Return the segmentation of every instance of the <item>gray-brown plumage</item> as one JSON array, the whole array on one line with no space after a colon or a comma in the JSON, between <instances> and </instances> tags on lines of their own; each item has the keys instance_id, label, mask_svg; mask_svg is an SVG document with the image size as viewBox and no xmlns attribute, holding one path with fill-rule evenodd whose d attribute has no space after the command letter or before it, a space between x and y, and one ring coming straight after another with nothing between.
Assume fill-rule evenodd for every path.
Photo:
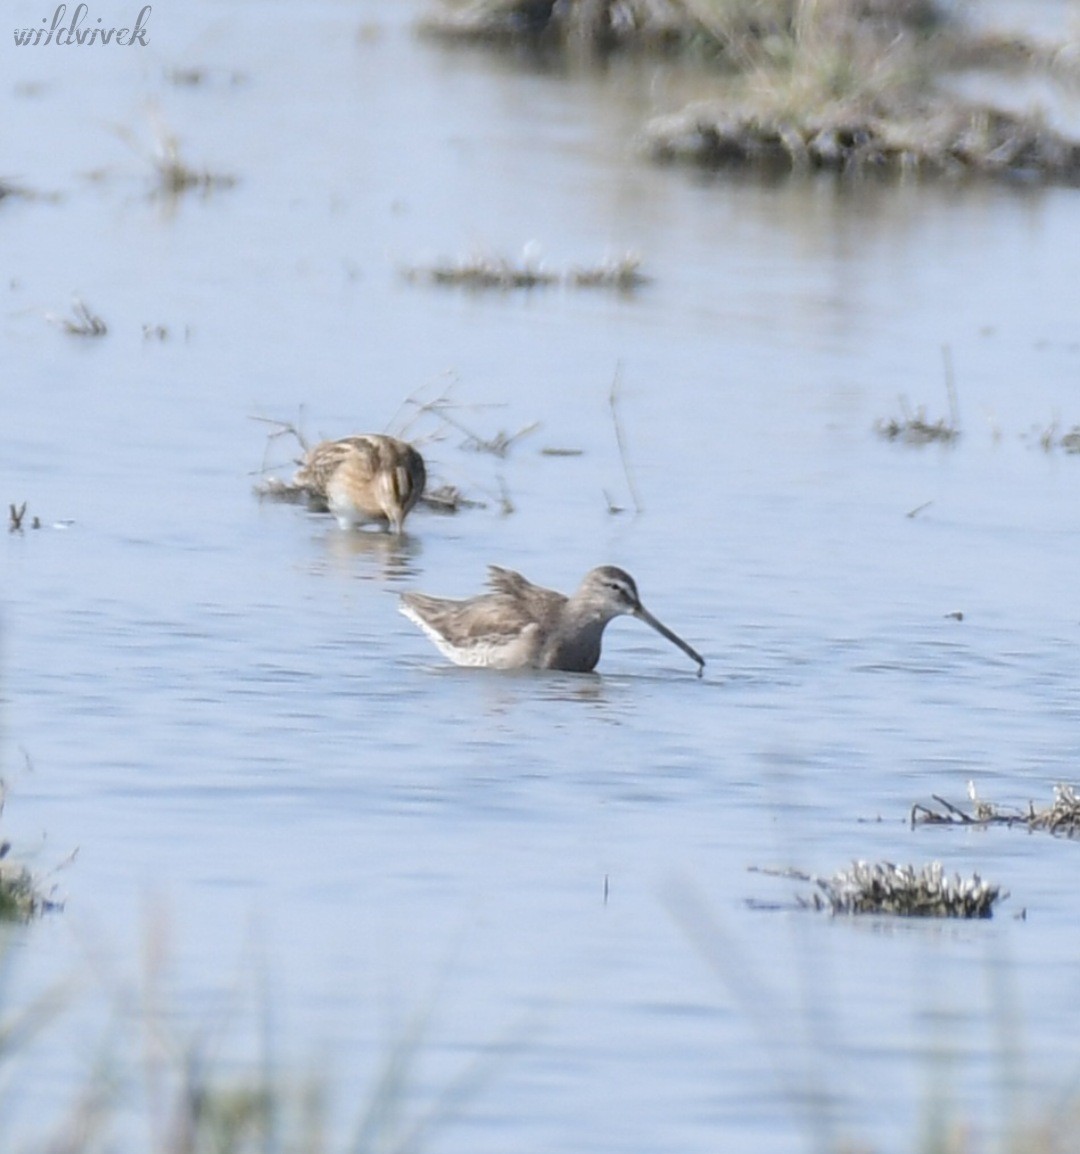
<instances>
[{"instance_id":1,"label":"gray-brown plumage","mask_svg":"<svg viewBox=\"0 0 1080 1154\"><path fill-rule=\"evenodd\" d=\"M517 572L490 565L488 577L492 592L462 600L441 599L418 593L404 593L401 598L400 610L424 630L440 651L458 665L504 669L535 668L582 672L592 671L600 659L603 630L614 617L625 614L644 621L698 663L700 673L705 663L701 655L644 609L632 577L620 568L605 566L591 570L571 597L533 584Z\"/></svg>"},{"instance_id":2,"label":"gray-brown plumage","mask_svg":"<svg viewBox=\"0 0 1080 1154\"><path fill-rule=\"evenodd\" d=\"M426 471L423 459L417 450L405 442L383 434L362 434L317 444L308 452L294 478L294 485L305 489L313 502L325 505L344 529L372 522L386 524L396 533L401 533L405 518L421 497L426 483Z\"/></svg>"}]
</instances>

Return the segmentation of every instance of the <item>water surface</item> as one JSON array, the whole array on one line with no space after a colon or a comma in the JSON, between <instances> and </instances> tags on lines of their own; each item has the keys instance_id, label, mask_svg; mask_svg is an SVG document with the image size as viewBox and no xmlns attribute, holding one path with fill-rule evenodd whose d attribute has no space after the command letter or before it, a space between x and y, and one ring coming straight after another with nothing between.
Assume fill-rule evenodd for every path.
<instances>
[{"instance_id":1,"label":"water surface","mask_svg":"<svg viewBox=\"0 0 1080 1154\"><path fill-rule=\"evenodd\" d=\"M4 538L5 833L45 868L80 848L60 879L67 911L20 935L11 1003L74 971L89 989L16 1070L28 1134L69 1105L99 1055L115 989L139 985L143 947L167 924L165 996L183 1034L222 1017L225 1052L257 1062L267 1001L276 1063L328 1070L340 1118L354 1117L377 1068L415 1014L431 1005L408 1110L418 1116L473 1060L501 1045L476 1094L424 1139L431 1150L807 1150L824 1134L908 1150L937 1092L991 1133L1009 1103L1000 1086L1019 1054L1024 1102L1036 1110L1075 1075L1077 916L1071 845L1014 831L909 830L909 807L935 793L963 803L970 778L990 800L1046 803L1077 766L1078 458L1040 448L1039 434L1080 423L1074 288L1080 268L1080 208L1071 189L758 183L649 167L634 134L688 82L657 65L569 77L418 41L409 30L416 9L384 0L295 6L238 2L155 13L152 47L124 56L5 48L6 173L56 198L0 203L5 258L0 499L27 503L44 528ZM541 424L502 461L462 450L456 436L425 443L431 473L487 503L453 518L418 511L405 541L345 537L328 520L251 496L267 450L264 417L301 421L311 437L388 427L407 397L450 389L460 418L486 435ZM599 562L627 567L652 611L707 656L706 677L654 633L627 619L610 627L599 676L503 676L449 668L394 605L406 587L455 596L477 592L492 561L564 590ZM781 864L829 874L856 858L943 862L1003 884L1013 896L986 925L856 923L747 904L789 901L796 887L746 870ZM482 296L407 284L402 267L479 248L513 257L534 241L554 269L636 249L654 283L631 298L563 289ZM907 403L947 415L943 345L951 353L963 435L953 448L885 444L872 427ZM192 164L237 177L235 188L156 199L148 160L156 117ZM108 321L106 338L80 341L46 322L78 292ZM612 516L607 503L632 504L607 402L618 365L627 453L644 511ZM171 84L174 67L205 68L203 84ZM282 439L268 449L279 476L292 454Z\"/></svg>"}]
</instances>

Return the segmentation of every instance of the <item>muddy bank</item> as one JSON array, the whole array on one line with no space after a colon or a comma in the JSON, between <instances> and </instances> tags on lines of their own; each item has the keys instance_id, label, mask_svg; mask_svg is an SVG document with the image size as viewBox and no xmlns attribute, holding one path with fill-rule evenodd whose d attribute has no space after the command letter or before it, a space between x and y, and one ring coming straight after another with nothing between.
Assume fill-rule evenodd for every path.
<instances>
[{"instance_id":1,"label":"muddy bank","mask_svg":"<svg viewBox=\"0 0 1080 1154\"><path fill-rule=\"evenodd\" d=\"M975 30L953 9L925 0L715 0L711 4L676 0L483 0L462 5L446 1L422 20L421 31L444 40L552 53L571 61L597 60L615 52L685 56L714 78L715 95L647 122L641 135L645 153L656 161L689 163L706 168L760 169L763 173L824 171L847 175L875 171L892 176L966 176L1075 183L1080 179L1080 141L1050 126L1042 114L971 102L956 94L956 80L973 69L1000 79L1004 100L1011 84L1034 75L1064 81L1078 76L1076 46Z\"/></svg>"}]
</instances>

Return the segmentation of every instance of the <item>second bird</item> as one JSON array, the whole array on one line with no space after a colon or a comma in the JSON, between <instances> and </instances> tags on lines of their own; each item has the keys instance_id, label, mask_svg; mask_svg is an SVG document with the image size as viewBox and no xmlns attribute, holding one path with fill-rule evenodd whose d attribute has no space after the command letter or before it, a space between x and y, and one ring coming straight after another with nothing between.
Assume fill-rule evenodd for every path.
<instances>
[{"instance_id":1,"label":"second bird","mask_svg":"<svg viewBox=\"0 0 1080 1154\"><path fill-rule=\"evenodd\" d=\"M609 565L590 570L572 597L533 584L517 572L490 565L488 578L493 592L462 600L437 598L418 593L404 593L401 598L400 610L424 630L440 651L458 665L508 669L533 668L590 673L599 661L603 631L614 617L628 614L648 624L698 664L700 677L705 661L695 650L647 611L641 602L635 582L627 572Z\"/></svg>"},{"instance_id":2,"label":"second bird","mask_svg":"<svg viewBox=\"0 0 1080 1154\"><path fill-rule=\"evenodd\" d=\"M386 524L394 533L401 534L406 516L422 496L426 482L426 469L420 453L406 442L384 434L362 434L317 444L308 451L294 478L294 484L306 490L312 499L325 505L344 529L370 523Z\"/></svg>"}]
</instances>

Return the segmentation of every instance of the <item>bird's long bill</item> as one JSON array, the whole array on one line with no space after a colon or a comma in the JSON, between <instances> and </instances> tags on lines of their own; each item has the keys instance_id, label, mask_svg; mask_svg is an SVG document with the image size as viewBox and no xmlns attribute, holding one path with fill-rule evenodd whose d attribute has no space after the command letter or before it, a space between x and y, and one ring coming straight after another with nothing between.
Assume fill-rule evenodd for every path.
<instances>
[{"instance_id":1,"label":"bird's long bill","mask_svg":"<svg viewBox=\"0 0 1080 1154\"><path fill-rule=\"evenodd\" d=\"M664 625L643 607L639 605L634 615L647 624L679 648L699 665L699 677L703 670L705 663L704 659L687 643Z\"/></svg>"}]
</instances>

